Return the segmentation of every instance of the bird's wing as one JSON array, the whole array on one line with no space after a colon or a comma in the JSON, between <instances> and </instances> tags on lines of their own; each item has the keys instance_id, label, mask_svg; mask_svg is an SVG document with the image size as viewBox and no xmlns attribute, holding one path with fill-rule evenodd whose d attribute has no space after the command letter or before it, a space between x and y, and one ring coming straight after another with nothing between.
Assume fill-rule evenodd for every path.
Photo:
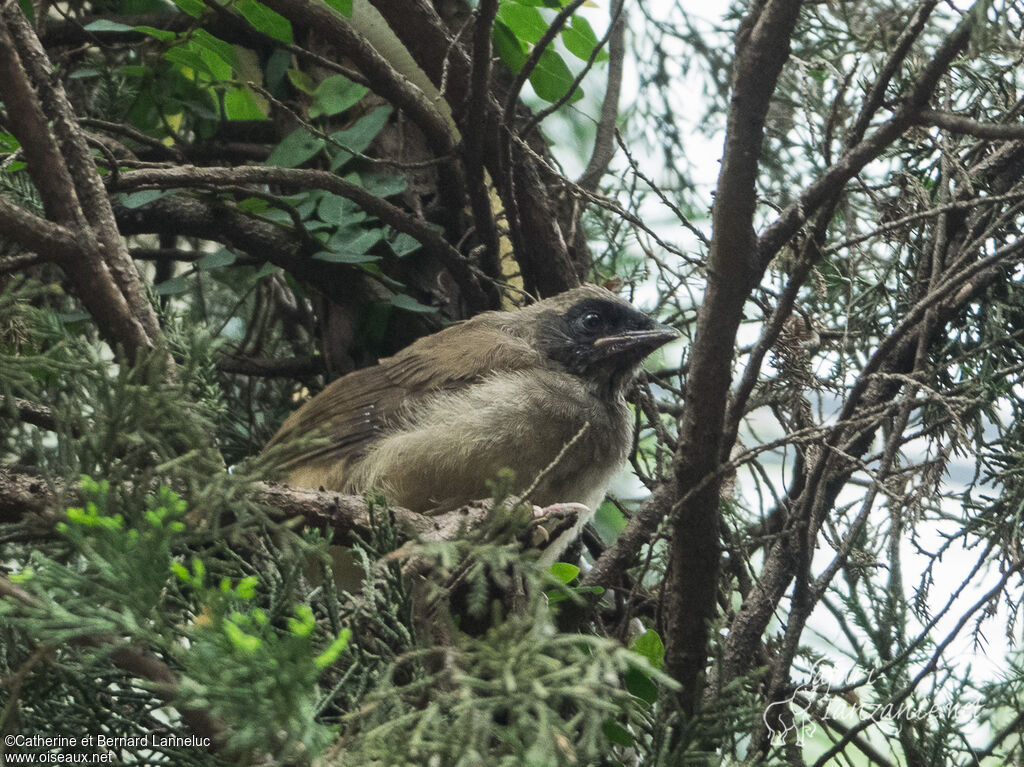
<instances>
[{"instance_id":1,"label":"bird's wing","mask_svg":"<svg viewBox=\"0 0 1024 767\"><path fill-rule=\"evenodd\" d=\"M471 321L423 338L393 357L382 360L378 365L353 372L336 380L289 417L267 446L292 445L297 450L288 452L279 466L291 472L305 466L340 466L360 456L370 444L382 436L427 396L442 390L455 390L496 371L521 369L539 364L538 354L526 342L503 331L499 326L478 324ZM312 442L306 437L323 437Z\"/></svg>"}]
</instances>

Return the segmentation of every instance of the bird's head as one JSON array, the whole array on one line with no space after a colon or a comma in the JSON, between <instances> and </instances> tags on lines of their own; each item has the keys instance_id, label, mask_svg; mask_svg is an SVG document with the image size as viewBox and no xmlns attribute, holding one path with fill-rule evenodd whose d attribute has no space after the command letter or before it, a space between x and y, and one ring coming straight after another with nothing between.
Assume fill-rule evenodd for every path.
<instances>
[{"instance_id":1,"label":"bird's head","mask_svg":"<svg viewBox=\"0 0 1024 767\"><path fill-rule=\"evenodd\" d=\"M521 312L525 326L536 348L553 364L608 392L622 393L631 382L643 360L657 348L679 337L678 331L656 321L604 288L586 285L534 304Z\"/></svg>"}]
</instances>

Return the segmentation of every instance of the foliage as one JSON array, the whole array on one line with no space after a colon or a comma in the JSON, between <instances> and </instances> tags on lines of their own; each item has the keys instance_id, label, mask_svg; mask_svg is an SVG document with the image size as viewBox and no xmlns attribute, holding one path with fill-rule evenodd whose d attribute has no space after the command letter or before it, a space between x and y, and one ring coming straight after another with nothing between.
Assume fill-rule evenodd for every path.
<instances>
[{"instance_id":1,"label":"foliage","mask_svg":"<svg viewBox=\"0 0 1024 767\"><path fill-rule=\"evenodd\" d=\"M731 2L721 11L689 2L625 4L617 37L618 2L518 0L436 3L381 0L77 0L60 6L21 3L0 8L0 727L4 734L123 738L109 748L124 762L190 764L1000 764L1020 761L1022 524L1024 258L1020 57L1024 12L1017 2ZM631 476L617 482L590 535L547 573L524 548L534 509L515 503L498 477L491 510L447 540L413 540L402 512L371 496L352 515L325 493L295 497L267 480L262 447L296 405L334 378L476 313L559 292L581 280L605 282L683 332L688 347L652 359L633 396L638 430ZM210 739L198 745L153 739L185 734ZM64 745L65 753L95 754L96 744Z\"/></svg>"}]
</instances>

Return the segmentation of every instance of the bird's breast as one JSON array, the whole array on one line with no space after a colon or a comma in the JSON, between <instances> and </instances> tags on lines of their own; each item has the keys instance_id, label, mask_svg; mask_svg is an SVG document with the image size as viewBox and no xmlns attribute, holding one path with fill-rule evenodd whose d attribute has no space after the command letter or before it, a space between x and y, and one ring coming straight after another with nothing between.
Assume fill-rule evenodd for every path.
<instances>
[{"instance_id":1,"label":"bird's breast","mask_svg":"<svg viewBox=\"0 0 1024 767\"><path fill-rule=\"evenodd\" d=\"M517 493L533 486L529 499L540 506L569 501L594 507L601 501L610 481L626 459L632 440L632 424L628 408L621 396L606 398L574 376L552 370L536 370L496 373L456 391L436 394L407 414L382 439L378 440L351 472L345 490L358 493L373 488L383 491L393 503L420 511L454 507L492 495L488 484L504 467L514 471Z\"/></svg>"}]
</instances>

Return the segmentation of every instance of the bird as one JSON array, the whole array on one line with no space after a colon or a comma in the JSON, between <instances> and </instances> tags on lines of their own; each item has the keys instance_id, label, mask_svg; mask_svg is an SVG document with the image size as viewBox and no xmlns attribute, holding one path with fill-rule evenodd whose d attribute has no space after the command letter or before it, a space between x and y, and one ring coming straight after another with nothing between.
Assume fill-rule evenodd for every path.
<instances>
[{"instance_id":1,"label":"bird","mask_svg":"<svg viewBox=\"0 0 1024 767\"><path fill-rule=\"evenodd\" d=\"M675 329L660 323L602 286L583 285L516 310L485 312L420 339L389 358L336 379L288 417L266 446L288 456L279 465L291 485L354 494L377 491L393 504L426 514L454 509L491 496L491 480L510 469L515 492L526 493L534 505L579 504L585 508L561 548L577 535L604 497L609 484L627 460L633 441L633 422L626 396L646 356L681 334Z\"/></svg>"}]
</instances>

